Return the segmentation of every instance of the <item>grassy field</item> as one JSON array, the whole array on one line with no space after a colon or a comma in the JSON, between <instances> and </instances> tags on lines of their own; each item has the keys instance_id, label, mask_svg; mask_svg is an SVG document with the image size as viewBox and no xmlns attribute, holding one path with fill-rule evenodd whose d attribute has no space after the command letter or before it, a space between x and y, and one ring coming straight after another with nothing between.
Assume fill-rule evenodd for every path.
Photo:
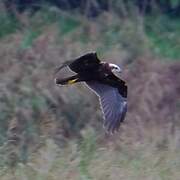
<instances>
[{"instance_id":1,"label":"grassy field","mask_svg":"<svg viewBox=\"0 0 180 180\"><path fill-rule=\"evenodd\" d=\"M76 180L135 180L179 180L180 174L180 108L180 47L179 28L180 24L178 19L171 19L165 16L156 15L156 17L142 17L137 14L130 15L126 18L120 18L116 14L107 12L92 20L78 14L70 14L52 9L44 9L30 17L25 13L16 18L9 17L6 12L1 11L0 20L1 24L0 29L0 127L0 179L5 180L64 180L69 179ZM102 115L97 97L84 86L80 84L59 88L54 85L53 76L54 70L60 63L91 50L98 52L98 57L109 62L113 62L121 66L123 70L122 78L126 80L129 88L128 103L128 111L126 120L122 125L119 132L114 135L107 135L102 128Z\"/></svg>"},{"instance_id":2,"label":"grassy field","mask_svg":"<svg viewBox=\"0 0 180 180\"><path fill-rule=\"evenodd\" d=\"M62 180L67 179L78 180L95 179L99 180L103 179L108 180L117 180L121 179L130 180L134 179L159 180L178 180L180 175L179 168L180 170L180 152L178 151L171 150L171 148L157 149L151 144L138 144L117 146L117 144L112 140L105 145L98 145L93 131L86 130L86 132L83 136L80 143L72 141L64 148L60 149L51 139L47 139L29 158L29 160L26 164L22 163L18 163L16 167L12 168L7 167L3 167L0 172L1 179L4 180L19 179L17 180L31 179L42 180L40 179L55 180L59 179Z\"/></svg>"}]
</instances>

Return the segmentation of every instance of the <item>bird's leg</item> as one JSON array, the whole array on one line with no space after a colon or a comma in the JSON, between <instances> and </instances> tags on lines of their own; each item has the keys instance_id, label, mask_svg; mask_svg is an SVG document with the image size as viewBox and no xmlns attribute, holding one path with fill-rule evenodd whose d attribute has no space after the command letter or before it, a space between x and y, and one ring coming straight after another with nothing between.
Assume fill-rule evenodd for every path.
<instances>
[{"instance_id":1,"label":"bird's leg","mask_svg":"<svg viewBox=\"0 0 180 180\"><path fill-rule=\"evenodd\" d=\"M81 81L78 75L76 75L66 78L62 79L58 78L55 78L55 84L60 85L64 85L73 84L77 82Z\"/></svg>"}]
</instances>

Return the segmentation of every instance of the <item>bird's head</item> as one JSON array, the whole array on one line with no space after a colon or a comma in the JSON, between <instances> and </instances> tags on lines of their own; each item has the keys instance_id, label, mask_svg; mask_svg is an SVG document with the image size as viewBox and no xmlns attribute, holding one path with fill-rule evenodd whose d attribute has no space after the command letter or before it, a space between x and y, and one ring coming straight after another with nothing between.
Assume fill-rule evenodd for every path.
<instances>
[{"instance_id":1,"label":"bird's head","mask_svg":"<svg viewBox=\"0 0 180 180\"><path fill-rule=\"evenodd\" d=\"M109 63L109 66L111 70L111 72L116 73L116 72L121 73L122 72L121 68L117 65L115 64Z\"/></svg>"}]
</instances>

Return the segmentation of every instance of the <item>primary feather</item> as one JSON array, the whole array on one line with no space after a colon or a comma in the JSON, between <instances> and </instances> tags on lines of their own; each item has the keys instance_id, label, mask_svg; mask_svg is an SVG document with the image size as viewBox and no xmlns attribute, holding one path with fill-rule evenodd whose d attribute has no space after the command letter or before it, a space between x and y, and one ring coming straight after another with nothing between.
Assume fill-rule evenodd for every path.
<instances>
[{"instance_id":1,"label":"primary feather","mask_svg":"<svg viewBox=\"0 0 180 180\"><path fill-rule=\"evenodd\" d=\"M112 87L108 85L103 84L93 81L91 82L86 82L86 83L99 97L100 102L104 116L104 126L107 131L112 133L119 129L120 124L124 119L127 109L127 99L121 96L117 88Z\"/></svg>"}]
</instances>

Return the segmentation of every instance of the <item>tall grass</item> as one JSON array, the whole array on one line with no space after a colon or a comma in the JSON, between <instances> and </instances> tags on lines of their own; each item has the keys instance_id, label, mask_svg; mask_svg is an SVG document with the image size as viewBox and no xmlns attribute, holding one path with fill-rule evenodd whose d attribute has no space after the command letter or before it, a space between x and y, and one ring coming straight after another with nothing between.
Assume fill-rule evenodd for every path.
<instances>
[{"instance_id":1,"label":"tall grass","mask_svg":"<svg viewBox=\"0 0 180 180\"><path fill-rule=\"evenodd\" d=\"M151 180L149 179L170 180L178 180L179 176L180 161L179 156L180 155L178 151L174 152L167 150L163 150L159 151L156 149L149 148L148 144L144 145L137 145L136 148L132 145L128 147L124 146L119 149L114 149L113 142L111 142L111 146L102 146L95 143L96 147L92 149L92 141L89 138L84 141L86 147L79 146L76 142L70 142L68 147L60 150L54 143L52 140L48 140L43 144L41 146L36 153L30 157L28 164L19 163L13 171L7 168L0 168L0 177L2 180L13 179L23 180L24 179L33 179L62 180L69 179L76 180L80 179L84 180L89 179L94 179L117 180L120 178L127 180L135 179L139 180L144 179ZM78 145L80 148L79 150Z\"/></svg>"},{"instance_id":2,"label":"tall grass","mask_svg":"<svg viewBox=\"0 0 180 180\"><path fill-rule=\"evenodd\" d=\"M96 138L93 131L90 129L86 131L85 131L83 136L84 136L83 140L81 141L80 148L80 159L79 166L81 177L82 180L88 179L86 180L92 179L92 178L89 173L88 171L90 163L91 163L91 161L94 157L95 150L96 146Z\"/></svg>"}]
</instances>

